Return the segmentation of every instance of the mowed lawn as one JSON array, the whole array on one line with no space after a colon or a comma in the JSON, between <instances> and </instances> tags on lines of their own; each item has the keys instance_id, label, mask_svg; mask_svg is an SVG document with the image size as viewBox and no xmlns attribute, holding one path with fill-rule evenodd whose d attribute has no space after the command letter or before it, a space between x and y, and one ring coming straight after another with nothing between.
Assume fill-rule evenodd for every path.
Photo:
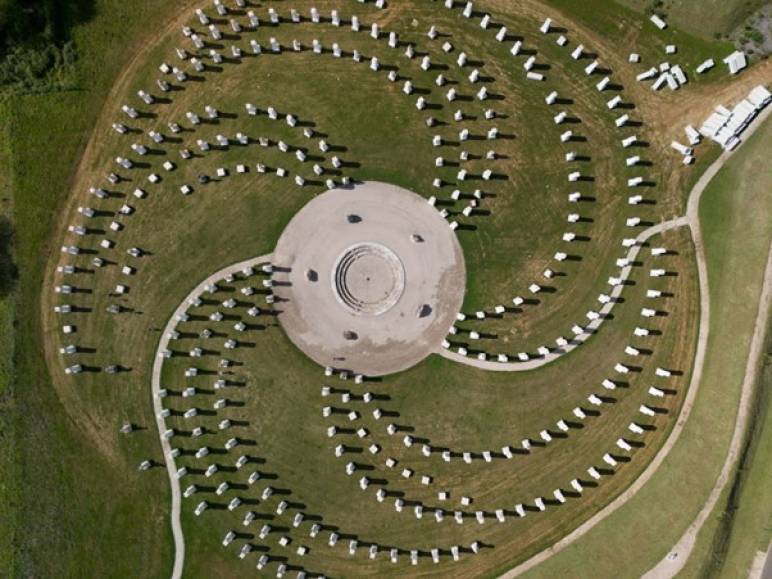
<instances>
[{"instance_id":1,"label":"mowed lawn","mask_svg":"<svg viewBox=\"0 0 772 579\"><path fill-rule=\"evenodd\" d=\"M416 521L412 512L394 513L394 494L380 505L371 490L360 492L356 481L361 474L383 481L387 490L410 501L464 511L505 509L509 517L515 504L550 494L576 476L587 481L586 467L600 465L600 457L626 429L642 401L654 404L645 393L657 364L680 368L667 350L686 348L682 355L689 360L694 340L668 339L694 328L696 311L671 311L662 337L646 342L654 350L641 375L630 379L628 387L609 394L611 403L581 429L572 429L567 437L509 461L498 458L490 465L479 460L479 452L517 444L525 437L536 439L541 428L556 432L555 423L562 417L576 424L570 413L608 376L639 314L636 309L620 308L619 326L611 323L584 352L595 363L585 364L580 377L572 371L570 357L539 373L486 375L434 358L405 373L361 386L323 379L319 370L306 362L265 318L268 329L249 334L245 348L227 355L240 361L229 380L247 385L227 388L219 395L210 388L215 376L185 379L181 375L187 366L214 369L226 336L240 338L231 329L234 319L218 323L199 319L215 309L213 305L190 310L198 318L179 325L185 337L174 345L175 352L201 345L211 353L201 359L175 358L164 369L164 385L177 394L192 384L202 391L191 400L173 396L167 404L176 411L169 424L187 433L194 422L180 416L189 407L210 408L211 400L223 395L236 405L194 421L214 429L225 416L241 426L206 438L206 443L219 450L229 436L244 437L244 447L224 454L220 451L202 460L191 456L205 442L182 437L175 444L188 452L178 461L193 473L182 483L200 485L209 490L183 502L185 528L191 541L187 567L196 576L214 567L222 577L238 573L244 564L231 556L245 542L311 570L324 570L335 575L409 574L406 550L469 544L476 539L494 547L481 556L462 558L462 563L445 563L436 570L448 576L470 576L505 567L544 547L625 487L652 454L669 429L688 380L688 370L671 383L675 395L656 405L670 410L652 422L654 429L642 439L645 444L615 475L562 506L551 505L545 515L530 511L526 519L500 524L492 520L481 527L471 519L461 526L451 523L436 525L429 507L422 521ZM399 565L390 565L382 554L377 565L360 556L349 558L343 548L329 549L325 542L331 530L360 541L396 546L403 550ZM680 274L666 286L676 295L694 290L687 240L675 232L661 241L685 257L672 265ZM328 530L315 539L308 538L306 524L297 532L291 525L294 509L278 517L273 510L281 498L302 505L303 512L321 516ZM223 471L208 479L201 474L210 463L228 467L242 453L254 457L258 469L268 480L247 488L244 480L255 467ZM448 465L435 454L425 459L416 447L407 452L400 441L405 432L437 448L450 448L456 457ZM232 496L256 500L246 507L257 512L260 519L249 528L240 527L241 517L223 510ZM277 532L262 541L255 536L265 522L293 539L293 549L276 548ZM364 426L372 433L362 442L352 432L327 440L323 431L332 423L343 429ZM370 390L379 400L370 406L358 400L343 404L340 393L351 390L356 396ZM229 528L243 533L230 555L217 543ZM202 498L218 508L195 518L189 513ZM264 501L258 499L266 483L287 494ZM224 480L238 490L217 498L211 491ZM342 459L333 458L333 447L340 442L350 447L353 453ZM203 326L220 334L216 340L202 341L195 337ZM342 468L349 459L362 466L355 476L347 477ZM473 451L478 458L471 466L460 462L461 451ZM294 545L310 545L311 553L302 559L294 556ZM402 430L398 436L386 436L385 425L393 420ZM395 456L400 463L394 471L382 467L385 456ZM377 421L369 414L375 406L387 411L388 418ZM452 498L446 505L437 501L436 492L449 489ZM398 474L405 466L415 470L415 479L404 481ZM326 400L318 393L324 383L338 391ZM332 419L322 419L321 408L328 404L337 410ZM374 458L363 448L374 441L383 448ZM462 508L458 501L463 494L475 498L472 508ZM354 409L362 416L353 426L344 414ZM609 356L606 340L618 344L616 358ZM430 473L433 483L426 488L416 478ZM152 475L163 481L165 474L159 471ZM244 317L243 309L231 313ZM632 291L627 299L638 300Z\"/></svg>"},{"instance_id":2,"label":"mowed lawn","mask_svg":"<svg viewBox=\"0 0 772 579\"><path fill-rule=\"evenodd\" d=\"M772 124L768 119L744 146L747 150L742 150L727 166L704 193L701 214L706 233L706 250L713 250L712 266L719 271L737 267L741 279L731 293L731 299L720 310L727 316L747 310L749 316L755 316L764 268L772 239L768 217L772 208L769 193L772 175L767 158L768 144L772 134ZM733 498L732 507L727 506L732 485L728 484L712 516L708 519L695 547L694 554L683 574L688 577L699 577L709 569L720 569L722 576L745 576L757 550L763 550L769 543L769 417L768 402L763 394L754 399L752 414L758 414L756 421L759 431L754 433L755 448L740 496ZM723 385L739 383L744 377L747 358L746 354L752 330L749 325L747 333L743 332L718 361L724 364ZM729 547L724 560L715 564L713 552L718 533L727 530ZM768 371L761 370L756 388L768 389ZM734 514L734 524L719 531L719 523ZM741 261L737 262L739 254L745 255Z\"/></svg>"},{"instance_id":3,"label":"mowed lawn","mask_svg":"<svg viewBox=\"0 0 772 579\"><path fill-rule=\"evenodd\" d=\"M587 575L637 577L657 563L680 537L702 506L713 485L724 460L732 431L761 289L761 282L771 238L768 220L770 212L769 186L772 181L766 159L772 124L767 120L718 175L703 194L700 213L705 241L711 299L711 335L706 356L705 372L695 406L681 437L656 475L634 498L586 535L526 575L530 577L552 577L564 573ZM708 557L720 510L718 508L705 525L684 576L698 576ZM742 565L750 562L750 551L761 526L745 518L757 508L752 503L734 529L745 549L733 559L741 573Z\"/></svg>"},{"instance_id":4,"label":"mowed lawn","mask_svg":"<svg viewBox=\"0 0 772 579\"><path fill-rule=\"evenodd\" d=\"M8 276L3 282L2 296L0 294L0 351L3 355L0 359L0 470L4 475L0 482L0 520L13 522L16 515L16 507L18 503L16 482L18 475L16 471L17 465L14 453L14 403L12 391L14 340L14 300L13 291L15 282L10 269L3 273ZM0 525L0 572L10 575L14 565L14 553L12 544L14 536L14 524ZM8 169L10 162L10 149L8 145L8 135L6 131L0 131L0 166L6 169L0 171L0 186L9 191L12 190L11 173ZM11 198L3 198L0 208L0 217L4 224L11 224L12 210ZM4 240L8 244L3 249L8 257L12 251L12 238ZM5 108L0 103L0 117L4 114Z\"/></svg>"},{"instance_id":5,"label":"mowed lawn","mask_svg":"<svg viewBox=\"0 0 772 579\"><path fill-rule=\"evenodd\" d=\"M720 57L733 51L729 42L717 42L711 34L696 34L697 23L707 22L716 15L718 11L702 10L706 3L700 2L699 15L686 24L687 18L673 22L664 30L659 30L649 21L648 16L640 13L642 0L623 0L612 3L601 0L589 0L582 2L573 2L569 0L548 0L548 4L560 9L569 17L611 38L624 39L626 43L617 45L621 55L626 57L630 52L638 52L647 67L669 59L680 64L687 73L691 82L698 83L727 73L719 67L702 75L693 73L694 68L704 60L711 57L718 62ZM676 44L677 56L666 55L664 49L667 44ZM696 3L683 2L685 11L697 12ZM728 6L739 3L730 1L723 4ZM710 4L719 4L711 0Z\"/></svg>"},{"instance_id":6,"label":"mowed lawn","mask_svg":"<svg viewBox=\"0 0 772 579\"><path fill-rule=\"evenodd\" d=\"M64 200L77 160L116 69L108 65L127 54L114 28L120 18L141 30L136 45L144 49L162 20L160 3L128 8L105 3L94 21L83 28L79 80L94 92L25 98L18 103L11 129L16 147L15 170L22 178L18 187L19 260L24 268L19 308L30 315L21 317L20 399L29 411L19 418L23 479L22 512L43 521L20 541L22 567L47 576L52 570L77 575L166 574L172 550L167 526L168 484L162 469L135 475L140 459L160 458L152 417L147 375L160 328L178 301L204 275L236 260L269 251L286 221L321 185L301 190L274 177L232 176L184 199L176 188L203 172L264 156L254 143L247 158L237 146L209 156L164 177L164 193L131 203L141 207L121 236L120 249L137 244L154 254L142 262L125 303L138 312L119 322L104 313L108 291L122 278L114 268L77 284L94 290L92 314L75 317L80 344L99 350L87 363L99 366L120 362L133 371L113 378L100 373L66 380L57 364L52 389L38 347L37 291L44 272L40 255L48 231L76 222L73 202L95 204L85 189L100 182L116 154L126 154L132 137L121 139L107 128L124 101L143 108L134 95L138 88L150 88L158 64L180 40L179 32L139 58L97 128L95 144L68 204ZM393 25L421 43L430 22L452 33L450 40L484 62L482 71L495 78L491 88L508 98L492 105L504 112L498 126L516 137L497 142L509 180L495 183L490 216L470 220L479 229L461 233L470 271L468 308L487 307L522 291L555 251L567 214L565 172L551 111L542 100L552 86L570 95L592 158L586 167L597 177L593 190L602 201L592 208L592 243L555 294L564 301L541 306L561 315L542 314L522 329L541 333L523 347L553 339L590 307L621 241L624 205L609 194L622 180L619 145L609 157L595 153L618 139L603 101L575 63L536 35L538 11L508 19L553 67L548 84L525 83L519 63L510 67L506 47L493 44L491 35L456 18L404 3ZM264 63L226 64L213 80L174 94L174 103L159 107L159 114L181 121L183 113L210 104L238 117L200 128L194 138L241 130L306 144L283 124L245 118L244 101L297 113L336 144L353 178L393 181L428 197L435 174L452 180L455 169L435 170L429 131L411 99L367 69L306 53L284 55ZM639 319L640 297L649 281L642 268L625 304L582 354L564 359L543 376L488 376L434 359L384 383L401 418L439 444L481 449L535 436L582 401L612 369L606 344L622 344ZM431 520L421 524L360 492L332 456L321 422L320 373L292 349L276 327L259 335L261 347L244 355L250 389L244 393L242 410L255 435L265 433L260 449L303 500L334 522L376 539L425 546L445 539ZM460 475L435 457L425 463L444 484L469 484L483 508L529 500L581 474L575 470L625 431L657 364L684 369L687 384L694 334L694 289L689 242L678 232L663 241L680 252L669 262L682 275L663 281L677 290L647 368L604 421L525 459L531 463L513 478L505 462ZM470 522L448 534L448 544L487 534L496 548L453 569L444 563L442 572L469 573L509 564L539 550L621 491L645 464L669 429L669 417L661 415L644 448L589 500L577 500L542 517L529 516L516 534L491 521L481 534ZM186 502L185 526L190 539L189 562L192 575L231 575L252 568L218 546L225 529L239 522L234 514L213 511L194 521ZM314 547L308 564L345 572L405 572L406 566L373 565ZM295 36L308 45L317 34L326 47L340 35L342 47L351 50L350 33L298 31L276 31L285 45ZM416 86L434 90L430 102L440 103L443 92L432 86L438 69L423 74L415 65L410 69ZM377 47L363 42L368 57L377 52L384 65L405 60L381 41ZM301 165L274 150L265 153L265 163L298 170ZM656 220L675 192L663 189L645 217ZM127 419L147 429L129 437L119 435L116 428ZM434 48L433 61L453 67L454 53L444 57ZM676 412L684 391L666 400L670 414ZM438 131L451 140L457 132L449 119ZM179 161L164 144L158 157ZM89 224L107 231L107 215ZM130 194L134 184L125 182L117 193ZM487 147L476 141L468 149L484 153ZM54 467L36 458L57 455ZM466 106L481 119L482 104ZM364 19L375 10L356 6ZM297 69L314 81L299 83ZM84 557L81 546L99 541ZM56 253L61 240L57 232L51 246ZM50 168L39 159L57 158ZM437 116L450 117L448 105ZM482 120L471 131L482 133Z\"/></svg>"},{"instance_id":7,"label":"mowed lawn","mask_svg":"<svg viewBox=\"0 0 772 579\"><path fill-rule=\"evenodd\" d=\"M696 2L689 0L666 0L661 7L656 9L657 14L665 14L669 23L704 39L717 39L732 32L739 26L756 10L760 8L765 4L765 0L703 0ZM646 0L616 0L640 12L648 10L652 3Z\"/></svg>"},{"instance_id":8,"label":"mowed lawn","mask_svg":"<svg viewBox=\"0 0 772 579\"><path fill-rule=\"evenodd\" d=\"M8 575L56 576L163 575L171 564L171 534L166 528L167 488L154 485L124 485L125 477L95 449L93 440L83 437L84 420L73 420L63 408L52 387L43 356L40 325L40 290L49 250L49 237L59 210L68 195L78 163L106 97L117 75L155 34L148 21L161 25L191 3L175 2L174 6L155 0L124 2L101 0L95 3L94 19L72 30L79 54L73 78L74 90L50 94L17 96L4 102L3 129L8 137L14 192L15 253L21 277L14 298L15 347L13 401L3 441L10 446L18 476L12 476L13 468L3 469L5 490L12 497L4 506L3 531L9 534ZM145 500L148 495L158 497L158 502Z\"/></svg>"},{"instance_id":9,"label":"mowed lawn","mask_svg":"<svg viewBox=\"0 0 772 579\"><path fill-rule=\"evenodd\" d=\"M233 175L200 187L195 176L242 161L287 167L292 173L308 169L288 155L251 145L210 152L185 165L170 154L184 146L195 150L194 139L241 131L304 146L327 166L329 156L316 151L282 123L244 115L244 102L295 113L336 147L354 178L393 180L429 196L435 154L458 152L458 145L433 149L413 101L366 67L307 53L247 59L207 74L216 77L172 94L174 101L152 108L157 116L137 124L146 130L170 120L184 121L184 112L212 104L224 113L223 118L179 135L183 142L162 144L137 167L104 206L116 209L138 184L152 192L145 200L130 202L138 208L119 235L119 251L138 244L150 254L136 263L137 275L126 278L114 267L99 272L83 297L94 313L69 316L84 344L98 351L82 360L88 367L120 363L132 371L107 381L102 373L59 379L59 390L73 412L87 412L108 453L112 444L125 447L121 455L132 467L145 457L124 441L154 441L152 430L124 439L115 432L121 418L151 424L146 395L138 399L135 388L146 387L150 360L164 319L201 276L234 261L267 252L289 216L322 186L299 189L273 176ZM242 405L226 413L244 422L244 437L256 441L258 457L306 507L347 532L383 543L426 549L434 544L469 543L479 535L495 548L483 558L470 558L449 573L479 572L537 551L622 490L644 465L666 433L685 391L677 386L632 463L598 488L596 501L576 501L543 517L528 517L514 535L504 526L441 528L427 518L419 524L381 504L376 517L367 511L374 497L359 493L327 450L320 452L324 431L317 392L321 385L319 370L302 360L271 326L255 335L255 347L237 352L240 365L234 372L247 386L230 394ZM515 444L564 418L608 377L640 317L637 305L649 281L642 265L625 301L582 356L572 356L542 372L524 376L488 375L433 360L383 383L401 419L436 444L481 450ZM518 80L503 48L486 49L480 30L463 28L466 22L405 4L398 10L392 23L408 39L420 40L408 24L434 21L491 76L490 90L505 97L492 105L501 112L500 129L517 137L496 144L511 163L499 164L512 180L485 185L497 194L487 205L494 215L469 221L481 231L494 227L492 238L469 255L471 293L495 297L489 286L525 286L528 278L518 265L534 258L514 245L518 242L548 254L554 252L551 233L565 221L566 187L550 111L543 103L544 88ZM676 296L662 305L669 315L653 322L664 337L643 341L654 354L641 362L643 372L612 398L606 417L533 458L514 477L507 462L473 465L463 476L437 459L419 460L439 482L478 495L479 507L492 511L551 491L584 472L623 433L644 398L656 365L682 370L676 386L687 383L694 338L694 285L688 241L675 233L665 237L676 253L665 262L680 275L659 281ZM218 543L227 527L238 523L237 515L213 510L200 519L188 520L192 501L185 514L193 545L189 564L194 573L222 557ZM572 111L586 121L574 126L603 149L617 139L609 135L612 119L598 95L574 82L561 90L574 100ZM78 184L79 204L94 203L85 193L90 176L103 176L135 136L120 137L104 124L97 128L99 147L89 159L83 182ZM468 124L473 135L485 134L481 104L471 104L469 91L451 68L452 59L433 48L434 70L426 74L407 68L417 90L429 91L439 70L458 86L461 106L479 120ZM318 548L318 538L309 557L293 563L344 573L353 568L366 573L401 572L386 562L372 563ZM614 224L615 234L588 250L586 260L608 261L619 252L626 205L615 195L597 218ZM345 50L353 47L350 31L279 26L274 33L286 47L294 37L307 45L317 35L327 47L338 39ZM113 102L137 102L133 95L168 54L177 37L155 50L126 83L125 94ZM597 196L622 181L612 163L620 164L621 148L612 157L602 156L588 168L597 175ZM181 164L176 172L163 174L163 192L143 183L160 157ZM547 46L555 77L560 84L582 73L567 66L567 55ZM393 50L357 39L365 56L378 55L383 65L403 64ZM164 373L170 389L179 392L181 371L192 362L184 357L173 359ZM293 83L292 66L314 72L314 94ZM243 479L247 474L224 471L211 482L192 477L203 485ZM116 317L101 312L114 301L136 311ZM414 483L406 489L428 502L437 492ZM529 13L513 30L535 31L539 21ZM121 281L131 286L127 298L107 295ZM535 195L519 181L538 178L542 195ZM166 484L162 470L133 476ZM590 304L577 298L573 318L579 321ZM110 214L88 222L90 228L106 230ZM187 198L176 193L181 184L192 183L196 191ZM431 105L440 106L441 91L424 92ZM221 448L228 433L209 436L211 446ZM112 398L99 395L110 381L118 387ZM497 266L497 255L511 256L511 269ZM452 142L456 130L443 125L437 130ZM218 324L206 323L223 335L234 321ZM182 440L178 444L192 454L199 442ZM484 143L470 139L469 149L484 154ZM618 344L617 359L604 355L610 344ZM170 400L181 412L193 400ZM379 102L378 114L364 114L372 102ZM206 393L198 399L208 407L215 393ZM121 265L125 259L116 250L108 256ZM196 461L187 453L182 462L195 469ZM64 344L51 324L53 344ZM223 575L239 568L221 563ZM465 244L478 232L462 231ZM205 389L211 378L191 382ZM495 232L516 232L511 241ZM447 118L447 105L433 113ZM208 423L219 421L223 413L215 413ZM512 429L501 431L517 417ZM338 94L348 95L340 106Z\"/></svg>"}]
</instances>

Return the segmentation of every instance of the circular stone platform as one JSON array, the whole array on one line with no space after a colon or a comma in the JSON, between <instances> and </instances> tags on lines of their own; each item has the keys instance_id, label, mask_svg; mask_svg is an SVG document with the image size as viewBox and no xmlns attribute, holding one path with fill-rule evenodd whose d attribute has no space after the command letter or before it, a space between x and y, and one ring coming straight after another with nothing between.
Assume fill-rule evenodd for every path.
<instances>
[{"instance_id":1,"label":"circular stone platform","mask_svg":"<svg viewBox=\"0 0 772 579\"><path fill-rule=\"evenodd\" d=\"M404 291L405 281L404 267L396 254L385 246L375 243L359 243L345 250L333 267L331 280L333 292L340 303L355 315L380 315L392 308L398 301Z\"/></svg>"},{"instance_id":2,"label":"circular stone platform","mask_svg":"<svg viewBox=\"0 0 772 579\"><path fill-rule=\"evenodd\" d=\"M465 265L460 243L444 218L420 196L399 187L377 182L367 182L348 189L334 189L316 197L295 215L282 234L273 255L275 292L279 321L294 344L317 363L372 376L384 375L409 368L439 348L463 302L465 287Z\"/></svg>"}]
</instances>

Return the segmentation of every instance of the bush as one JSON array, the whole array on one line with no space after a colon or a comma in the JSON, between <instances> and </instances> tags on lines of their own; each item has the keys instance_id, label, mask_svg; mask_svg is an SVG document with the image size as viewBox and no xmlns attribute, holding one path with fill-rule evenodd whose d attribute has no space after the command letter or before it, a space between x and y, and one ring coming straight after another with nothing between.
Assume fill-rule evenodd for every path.
<instances>
[{"instance_id":1,"label":"bush","mask_svg":"<svg viewBox=\"0 0 772 579\"><path fill-rule=\"evenodd\" d=\"M751 40L757 44L764 44L764 37L762 33L758 30L754 28L749 31L747 35Z\"/></svg>"},{"instance_id":2,"label":"bush","mask_svg":"<svg viewBox=\"0 0 772 579\"><path fill-rule=\"evenodd\" d=\"M94 9L93 0L0 0L0 94L20 92L37 92L57 89L64 85L63 80L75 58L75 49L69 37L72 26L92 17Z\"/></svg>"},{"instance_id":3,"label":"bush","mask_svg":"<svg viewBox=\"0 0 772 579\"><path fill-rule=\"evenodd\" d=\"M52 90L62 87L74 61L75 55L72 43L67 43L60 47L55 44L48 44L40 48L21 46L14 47L8 51L0 62L0 93L4 94L26 92L39 92Z\"/></svg>"},{"instance_id":4,"label":"bush","mask_svg":"<svg viewBox=\"0 0 772 579\"><path fill-rule=\"evenodd\" d=\"M0 217L0 298L8 295L13 289L18 278L18 271L16 265L13 260L13 245L14 233L11 223L3 217Z\"/></svg>"}]
</instances>

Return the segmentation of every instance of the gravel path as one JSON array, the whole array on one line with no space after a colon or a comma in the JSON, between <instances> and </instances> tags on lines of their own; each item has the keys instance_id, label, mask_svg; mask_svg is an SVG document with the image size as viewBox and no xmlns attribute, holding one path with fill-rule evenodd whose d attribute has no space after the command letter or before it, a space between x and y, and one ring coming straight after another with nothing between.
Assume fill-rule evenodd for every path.
<instances>
[{"instance_id":1,"label":"gravel path","mask_svg":"<svg viewBox=\"0 0 772 579\"><path fill-rule=\"evenodd\" d=\"M176 475L177 469L175 460L170 457L171 445L162 435L167 430L166 421L159 415L163 408L162 400L158 395L161 388L161 372L164 360L160 355L162 351L168 348L170 332L178 325L177 316L185 312L189 306L188 300L201 295L208 284L222 280L225 276L236 273L248 267L253 267L262 263L271 262L272 255L268 254L231 265L214 273L201 282L185 297L166 323L156 351L152 369L151 384L154 411L163 454L166 460L166 464L171 490L171 507L170 518L175 547L174 565L171 577L177 579L181 578L185 557L185 542L180 520L181 497L180 482Z\"/></svg>"},{"instance_id":2,"label":"gravel path","mask_svg":"<svg viewBox=\"0 0 772 579\"><path fill-rule=\"evenodd\" d=\"M693 371L687 395L675 425L664 445L638 479L624 492L595 515L559 541L502 575L503 579L516 577L540 564L584 535L626 503L652 478L679 438L692 411L701 380L710 324L708 282L703 240L699 222L699 203L705 188L726 162L763 123L772 111L772 107L768 107L747 129L740 145L733 151L724 152L705 172L693 187L689 195L686 218L692 233L696 254L700 292L700 314L698 342ZM697 534L715 504L715 499L711 504L710 499L681 539L671 551L679 555L667 565L662 566L667 557L648 573L660 573L649 577L672 577L682 568L691 553ZM742 403L749 397L753 381L746 375L733 438L722 473L731 471L734 465L741 440L746 427L747 415ZM768 266L755 328L765 327L768 313L768 303L772 294L772 285ZM719 496L727 481L720 475L711 494L711 498ZM752 346L749 358L754 355Z\"/></svg>"},{"instance_id":3,"label":"gravel path","mask_svg":"<svg viewBox=\"0 0 772 579\"><path fill-rule=\"evenodd\" d=\"M742 444L747 428L751 399L761 365L760 360L764 350L765 332L770 313L770 304L772 300L772 248L770 248L759 307L745 372L738 412L732 439L723 467L707 500L695 519L667 555L654 567L643 575L643 579L657 579L674 577L685 565L695 545L698 533L714 508L732 475L741 451Z\"/></svg>"},{"instance_id":4,"label":"gravel path","mask_svg":"<svg viewBox=\"0 0 772 579\"><path fill-rule=\"evenodd\" d=\"M728 482L736 464L747 425L749 406L759 367L759 359L763 349L766 328L769 317L769 308L772 295L772 248L770 248L754 331L750 348L733 435L724 464L707 501L693 522L664 559L643 576L649 579L656 579L675 576L684 566L693 549L697 536ZM690 195L687 211L696 245L700 245L699 255L703 256L699 261L704 261L702 235L699 226L699 203L702 193L707 185L732 155L732 151L723 153L701 177L695 186L699 193ZM767 107L753 122L744 134L743 142L747 140L763 123L772 112L772 107Z\"/></svg>"},{"instance_id":5,"label":"gravel path","mask_svg":"<svg viewBox=\"0 0 772 579\"><path fill-rule=\"evenodd\" d=\"M548 355L522 362L498 362L494 360L480 360L475 357L468 357L448 349L442 348L437 351L438 354L450 360L488 371L502 371L511 372L532 370L543 366L572 351L592 336L613 309L625 286L623 283L613 287L609 294L612 299L598 310L600 317L583 326L586 330L581 334L571 337L567 346L552 350ZM637 243L629 249L626 257L630 263L634 262L640 251L644 242L653 236L674 228L688 225L687 218L682 216L652 226L642 231L636 238ZM632 270L632 265L623 268L619 277L623 282L627 280Z\"/></svg>"}]
</instances>

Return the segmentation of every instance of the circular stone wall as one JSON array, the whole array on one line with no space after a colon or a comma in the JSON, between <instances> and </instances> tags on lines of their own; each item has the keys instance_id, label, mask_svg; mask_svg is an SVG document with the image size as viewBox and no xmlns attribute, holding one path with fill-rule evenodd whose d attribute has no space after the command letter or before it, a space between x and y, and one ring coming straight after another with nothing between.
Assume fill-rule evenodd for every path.
<instances>
[{"instance_id":1,"label":"circular stone wall","mask_svg":"<svg viewBox=\"0 0 772 579\"><path fill-rule=\"evenodd\" d=\"M439 348L463 302L465 287L465 268L463 254L455 234L441 215L420 196L399 187L377 182L368 182L346 189L331 190L313 199L292 219L279 239L274 255L274 293L277 297L280 323L294 344L319 364L373 376L391 373L409 368Z\"/></svg>"},{"instance_id":2,"label":"circular stone wall","mask_svg":"<svg viewBox=\"0 0 772 579\"><path fill-rule=\"evenodd\" d=\"M404 266L398 256L390 249L380 244L370 242L357 244L347 249L338 259L332 271L332 289L340 303L355 315L381 315L396 305L404 290L405 284Z\"/></svg>"}]
</instances>

